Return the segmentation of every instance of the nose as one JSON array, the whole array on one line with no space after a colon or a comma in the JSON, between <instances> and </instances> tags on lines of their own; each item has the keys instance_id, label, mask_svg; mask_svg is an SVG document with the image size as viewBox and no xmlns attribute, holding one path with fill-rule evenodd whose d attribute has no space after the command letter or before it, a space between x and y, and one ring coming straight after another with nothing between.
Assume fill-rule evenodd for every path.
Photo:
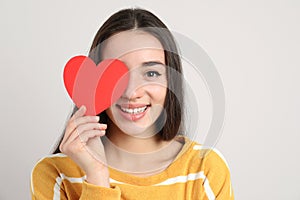
<instances>
[{"instance_id":1,"label":"nose","mask_svg":"<svg viewBox=\"0 0 300 200\"><path fill-rule=\"evenodd\" d=\"M129 79L127 87L125 91L121 97L128 100L132 100L141 98L144 94L144 90L141 82L135 74L131 72L130 73Z\"/></svg>"}]
</instances>

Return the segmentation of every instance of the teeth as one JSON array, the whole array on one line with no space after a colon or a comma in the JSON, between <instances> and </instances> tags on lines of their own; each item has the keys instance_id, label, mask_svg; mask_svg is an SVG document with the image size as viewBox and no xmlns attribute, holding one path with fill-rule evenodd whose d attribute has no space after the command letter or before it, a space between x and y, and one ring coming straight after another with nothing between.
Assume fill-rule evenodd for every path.
<instances>
[{"instance_id":1,"label":"teeth","mask_svg":"<svg viewBox=\"0 0 300 200\"><path fill-rule=\"evenodd\" d=\"M122 108L121 106L121 110L124 112L131 114L138 114L144 112L146 110L147 106L143 106L145 107L136 108L130 109L132 108Z\"/></svg>"}]
</instances>

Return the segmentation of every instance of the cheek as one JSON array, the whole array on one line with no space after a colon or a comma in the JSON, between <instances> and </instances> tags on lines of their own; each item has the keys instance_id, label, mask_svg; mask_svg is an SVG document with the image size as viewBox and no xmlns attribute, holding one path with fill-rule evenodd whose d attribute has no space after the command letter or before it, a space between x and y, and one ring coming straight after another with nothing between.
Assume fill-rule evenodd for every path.
<instances>
[{"instance_id":1,"label":"cheek","mask_svg":"<svg viewBox=\"0 0 300 200\"><path fill-rule=\"evenodd\" d=\"M156 104L160 104L163 105L164 102L166 97L167 89L167 88L163 86L159 86L155 85L157 86L149 86L149 88L147 90L149 94L150 98L151 96L152 103Z\"/></svg>"}]
</instances>

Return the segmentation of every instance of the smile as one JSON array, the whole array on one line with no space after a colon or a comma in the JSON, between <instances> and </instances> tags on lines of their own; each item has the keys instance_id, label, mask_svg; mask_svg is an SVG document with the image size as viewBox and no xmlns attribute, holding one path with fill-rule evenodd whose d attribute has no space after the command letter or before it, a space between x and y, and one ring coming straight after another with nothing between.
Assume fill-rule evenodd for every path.
<instances>
[{"instance_id":1,"label":"smile","mask_svg":"<svg viewBox=\"0 0 300 200\"><path fill-rule=\"evenodd\" d=\"M126 119L132 121L136 121L143 118L146 114L150 105L141 104L137 105L138 104L134 105L130 104L132 105L117 105L120 111L120 114Z\"/></svg>"},{"instance_id":2,"label":"smile","mask_svg":"<svg viewBox=\"0 0 300 200\"><path fill-rule=\"evenodd\" d=\"M124 112L130 114L139 114L143 112L147 109L148 106L145 106L137 108L125 108L120 106L120 109Z\"/></svg>"}]
</instances>

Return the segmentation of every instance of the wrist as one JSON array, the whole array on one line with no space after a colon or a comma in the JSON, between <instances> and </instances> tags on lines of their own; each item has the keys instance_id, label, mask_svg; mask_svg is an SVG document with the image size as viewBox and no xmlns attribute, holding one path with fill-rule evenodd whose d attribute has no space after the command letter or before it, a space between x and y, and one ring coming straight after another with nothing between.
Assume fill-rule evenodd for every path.
<instances>
[{"instance_id":1,"label":"wrist","mask_svg":"<svg viewBox=\"0 0 300 200\"><path fill-rule=\"evenodd\" d=\"M86 173L86 181L91 184L95 185L109 188L110 187L109 180L109 174L108 170L100 170L102 171L94 172L90 172Z\"/></svg>"}]
</instances>

